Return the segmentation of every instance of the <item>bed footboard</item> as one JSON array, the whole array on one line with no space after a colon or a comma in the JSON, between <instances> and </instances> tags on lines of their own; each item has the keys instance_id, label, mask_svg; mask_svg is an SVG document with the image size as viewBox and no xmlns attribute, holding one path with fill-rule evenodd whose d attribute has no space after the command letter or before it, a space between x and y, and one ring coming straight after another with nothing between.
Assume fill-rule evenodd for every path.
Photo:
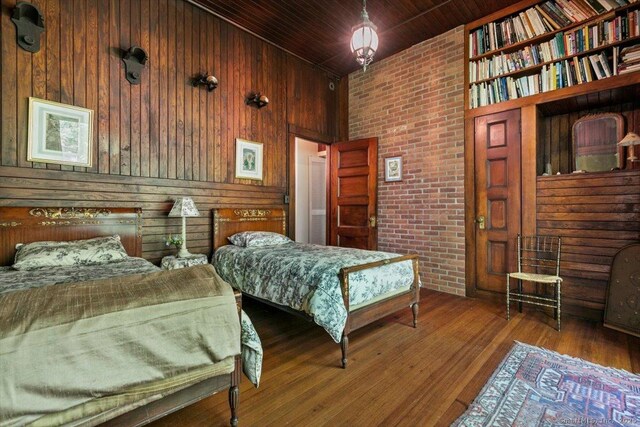
<instances>
[{"instance_id":1,"label":"bed footboard","mask_svg":"<svg viewBox=\"0 0 640 427\"><path fill-rule=\"evenodd\" d=\"M367 325L379 319L406 307L411 307L413 318L413 327L416 328L419 309L420 286L417 255L405 255L398 257L355 266L342 268L339 275L343 300L347 313L347 318L341 341L342 359L342 367L346 369L347 363L348 344L349 342L348 335L351 331ZM412 262L414 279L411 286L407 291L382 300L375 303L358 309L358 310L351 312L349 300L350 296L349 283L349 274L355 272L378 267L394 263L404 262L410 260Z\"/></svg>"}]
</instances>

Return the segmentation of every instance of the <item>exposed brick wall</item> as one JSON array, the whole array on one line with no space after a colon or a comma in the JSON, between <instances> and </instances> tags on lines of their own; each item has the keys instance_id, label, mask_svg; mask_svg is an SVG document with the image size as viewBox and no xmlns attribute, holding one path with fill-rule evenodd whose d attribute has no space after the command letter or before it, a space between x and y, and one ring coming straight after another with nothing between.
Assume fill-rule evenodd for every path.
<instances>
[{"instance_id":1,"label":"exposed brick wall","mask_svg":"<svg viewBox=\"0 0 640 427\"><path fill-rule=\"evenodd\" d=\"M463 157L464 133L463 26L420 43L393 56L372 64L365 73L358 71L349 75L349 139L374 136L379 138L378 216L379 220L379 250L403 253L419 253L422 283L429 288L462 295L465 291L464 280L464 161ZM384 182L384 158L399 155L403 158L403 182Z\"/></svg>"}]
</instances>

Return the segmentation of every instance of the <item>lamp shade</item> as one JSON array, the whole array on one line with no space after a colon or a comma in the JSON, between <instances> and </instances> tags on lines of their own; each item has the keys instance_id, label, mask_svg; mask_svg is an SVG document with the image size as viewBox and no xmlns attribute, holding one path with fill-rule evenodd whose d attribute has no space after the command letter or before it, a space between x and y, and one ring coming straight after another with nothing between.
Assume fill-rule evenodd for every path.
<instances>
[{"instance_id":1,"label":"lamp shade","mask_svg":"<svg viewBox=\"0 0 640 427\"><path fill-rule=\"evenodd\" d=\"M195 217L199 216L199 212L196 207L192 199L188 197L181 197L177 198L168 216L171 217Z\"/></svg>"},{"instance_id":2,"label":"lamp shade","mask_svg":"<svg viewBox=\"0 0 640 427\"><path fill-rule=\"evenodd\" d=\"M618 146L631 146L640 145L640 136L633 132L629 132L619 143L618 141Z\"/></svg>"}]
</instances>

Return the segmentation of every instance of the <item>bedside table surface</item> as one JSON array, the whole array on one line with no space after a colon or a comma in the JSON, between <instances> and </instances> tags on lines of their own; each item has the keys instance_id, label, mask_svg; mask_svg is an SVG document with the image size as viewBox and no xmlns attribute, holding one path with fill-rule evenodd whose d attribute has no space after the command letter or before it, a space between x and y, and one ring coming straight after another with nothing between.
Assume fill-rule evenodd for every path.
<instances>
[{"instance_id":1,"label":"bedside table surface","mask_svg":"<svg viewBox=\"0 0 640 427\"><path fill-rule=\"evenodd\" d=\"M180 258L173 255L163 257L161 264L161 267L166 270L170 270L198 265L203 265L208 263L208 256L204 254L192 254L189 256Z\"/></svg>"}]
</instances>

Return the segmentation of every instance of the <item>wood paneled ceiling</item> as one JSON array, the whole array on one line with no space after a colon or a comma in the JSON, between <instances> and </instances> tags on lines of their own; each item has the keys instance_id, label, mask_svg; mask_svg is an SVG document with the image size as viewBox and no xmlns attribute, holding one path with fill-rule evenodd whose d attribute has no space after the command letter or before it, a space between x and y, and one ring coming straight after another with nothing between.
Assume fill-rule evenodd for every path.
<instances>
[{"instance_id":1,"label":"wood paneled ceiling","mask_svg":"<svg viewBox=\"0 0 640 427\"><path fill-rule=\"evenodd\" d=\"M352 26L359 22L362 5L362 0L190 0L312 63L338 76L343 76L359 68L352 56L349 47ZM367 8L370 18L378 28L381 43L374 62L405 49L417 43L484 16L517 2L512 0L367 0Z\"/></svg>"}]
</instances>

